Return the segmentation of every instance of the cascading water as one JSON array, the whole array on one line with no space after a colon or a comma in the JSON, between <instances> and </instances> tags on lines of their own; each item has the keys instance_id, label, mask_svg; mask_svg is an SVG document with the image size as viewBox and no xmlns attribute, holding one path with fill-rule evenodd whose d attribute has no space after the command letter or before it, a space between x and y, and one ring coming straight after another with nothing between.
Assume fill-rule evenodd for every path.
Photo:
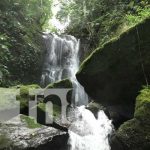
<instances>
[{"instance_id":1,"label":"cascading water","mask_svg":"<svg viewBox=\"0 0 150 150\"><path fill-rule=\"evenodd\" d=\"M111 122L106 116L102 110L98 114L98 118L96 119L92 113L84 107L80 105L87 105L88 103L88 97L84 90L84 89L78 82L75 75L79 68L79 51L80 41L75 38L75 37L67 35L66 36L62 36L52 35L49 34L44 36L45 40L45 43L47 51L43 68L43 71L41 81L42 85L45 86L50 83L51 83L62 80L63 79L68 78L72 81L73 85L73 98L72 105L77 106L77 110L75 113L75 120L71 125L69 128L69 133L70 137L68 143L70 146L70 150L110 150L109 144L108 141L108 136L111 132L112 131Z\"/></svg>"},{"instance_id":2,"label":"cascading water","mask_svg":"<svg viewBox=\"0 0 150 150\"><path fill-rule=\"evenodd\" d=\"M111 122L106 116L104 112L102 111L98 112L98 119L95 118L95 117L89 110L85 109L86 108L82 106L78 108L78 111L76 115L76 121L73 122L69 129L69 131L70 139L69 137L70 150L110 150L110 148L108 140L108 136L111 132L112 131Z\"/></svg>"},{"instance_id":3,"label":"cascading water","mask_svg":"<svg viewBox=\"0 0 150 150\"><path fill-rule=\"evenodd\" d=\"M50 35L50 34L44 36L45 40L45 43L47 51L45 59L41 81L41 84L44 86L48 85L47 84L62 80L63 79L68 78L72 81L73 85L73 100L72 105L86 105L88 102L88 97L86 93L84 92L84 88L80 85L75 76L76 72L78 71L79 65L79 57L78 57L80 41L75 38L75 37L68 35L60 36L62 37L55 35ZM83 100L84 98L84 102Z\"/></svg>"}]
</instances>

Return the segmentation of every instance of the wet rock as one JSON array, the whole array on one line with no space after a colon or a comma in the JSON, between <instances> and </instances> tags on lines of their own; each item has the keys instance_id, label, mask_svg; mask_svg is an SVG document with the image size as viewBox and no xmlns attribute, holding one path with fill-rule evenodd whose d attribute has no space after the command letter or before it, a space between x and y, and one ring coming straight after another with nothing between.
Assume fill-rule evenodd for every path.
<instances>
[{"instance_id":1,"label":"wet rock","mask_svg":"<svg viewBox=\"0 0 150 150\"><path fill-rule=\"evenodd\" d=\"M64 150L67 145L68 134L66 132L56 129L52 127L47 127L39 124L33 119L23 115L20 115L4 123L1 123L0 128L0 143L5 143L2 145L0 145L0 149L10 149L15 150L13 149L22 150L37 150L43 150L49 148L47 149L58 150Z\"/></svg>"},{"instance_id":2,"label":"wet rock","mask_svg":"<svg viewBox=\"0 0 150 150\"><path fill-rule=\"evenodd\" d=\"M108 106L105 108L107 111L107 113L110 120L111 118L113 125L114 125L116 129L124 122L128 120L133 118L134 110L134 108L129 105L130 106L127 106L123 105L125 106L119 105L114 105L112 106Z\"/></svg>"},{"instance_id":3,"label":"wet rock","mask_svg":"<svg viewBox=\"0 0 150 150\"><path fill-rule=\"evenodd\" d=\"M90 102L87 106L86 109L90 110L94 115L97 119L98 117L98 112L101 110L103 110L108 117L110 118L109 114L106 108L107 107L105 107L100 104L93 101L94 102Z\"/></svg>"},{"instance_id":4,"label":"wet rock","mask_svg":"<svg viewBox=\"0 0 150 150\"><path fill-rule=\"evenodd\" d=\"M119 139L114 135L116 134L112 135L111 134L110 141L111 150L125 150L125 148L123 144L122 144L120 140L119 142Z\"/></svg>"}]
</instances>

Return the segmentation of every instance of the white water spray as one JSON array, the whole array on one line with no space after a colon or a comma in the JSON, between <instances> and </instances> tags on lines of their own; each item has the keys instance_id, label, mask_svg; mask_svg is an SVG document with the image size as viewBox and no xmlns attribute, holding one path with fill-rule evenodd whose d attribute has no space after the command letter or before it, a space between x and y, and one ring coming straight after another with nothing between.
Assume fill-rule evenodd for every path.
<instances>
[{"instance_id":1,"label":"white water spray","mask_svg":"<svg viewBox=\"0 0 150 150\"><path fill-rule=\"evenodd\" d=\"M75 114L75 120L72 124L69 129L69 133L70 137L68 142L70 146L70 150L110 150L109 144L108 141L108 136L111 132L112 128L111 127L111 121L108 119L103 111L98 112L98 118L96 119L92 113L84 107L80 105L87 105L88 103L88 97L84 90L84 89L79 83L77 80L75 75L79 68L79 48L80 42L75 37L67 35L65 36L50 35L46 35L45 38L45 43L47 51L44 64L42 78L41 83L45 86L50 83L56 82L61 80L65 78L69 78L72 81L73 85L73 92L72 105L75 106L81 106L77 108L78 110Z\"/></svg>"},{"instance_id":2,"label":"white water spray","mask_svg":"<svg viewBox=\"0 0 150 150\"><path fill-rule=\"evenodd\" d=\"M94 115L88 110L83 107L79 107L78 109L77 118L75 122L70 126L69 131L70 138L69 139L70 150L110 150L110 148L108 140L108 136L110 135L112 130L111 121L108 119L103 111L100 111L98 114L98 119L96 119Z\"/></svg>"}]
</instances>

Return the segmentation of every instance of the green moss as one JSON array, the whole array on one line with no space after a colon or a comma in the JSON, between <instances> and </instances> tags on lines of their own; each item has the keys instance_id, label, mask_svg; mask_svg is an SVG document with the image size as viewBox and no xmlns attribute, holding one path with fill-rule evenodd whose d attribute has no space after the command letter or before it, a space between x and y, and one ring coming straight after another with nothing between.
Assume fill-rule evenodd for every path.
<instances>
[{"instance_id":1,"label":"green moss","mask_svg":"<svg viewBox=\"0 0 150 150\"><path fill-rule=\"evenodd\" d=\"M136 110L140 108L142 105L150 103L150 87L145 87L145 88L141 90L140 94L137 98L136 103Z\"/></svg>"},{"instance_id":2,"label":"green moss","mask_svg":"<svg viewBox=\"0 0 150 150\"><path fill-rule=\"evenodd\" d=\"M138 8L137 14L128 14L125 16L126 24L128 24L130 26L135 26L133 25L137 24L143 20L149 17L150 17L150 5L147 5L146 7L142 9L143 8Z\"/></svg>"},{"instance_id":3,"label":"green moss","mask_svg":"<svg viewBox=\"0 0 150 150\"><path fill-rule=\"evenodd\" d=\"M150 144L150 89L149 87L145 87L140 93L136 101L136 105L134 117L133 119L126 122L122 125L121 126L117 132L117 135L118 137L127 148L125 149L130 150L149 150Z\"/></svg>"},{"instance_id":4,"label":"green moss","mask_svg":"<svg viewBox=\"0 0 150 150\"><path fill-rule=\"evenodd\" d=\"M51 84L46 87L47 89L50 88L72 88L72 84L70 80L69 79L66 79L59 81Z\"/></svg>"},{"instance_id":5,"label":"green moss","mask_svg":"<svg viewBox=\"0 0 150 150\"><path fill-rule=\"evenodd\" d=\"M103 46L98 48L81 64L80 69L76 76L78 80L84 87L89 96L96 100L97 102L105 104L122 104L120 105L129 104L134 104L136 95L137 96L138 92L145 83L145 80L142 69L141 65L143 63L148 82L150 82L150 78L149 74L150 70L150 60L149 62L150 56L149 46L150 38L149 40L150 33L146 31L149 30L150 22L150 18L149 18L132 27L119 36L103 45ZM142 57L140 57L140 52L141 52Z\"/></svg>"},{"instance_id":6,"label":"green moss","mask_svg":"<svg viewBox=\"0 0 150 150\"><path fill-rule=\"evenodd\" d=\"M146 122L146 123L150 125L150 117L149 119L150 113L150 87L146 87L142 90L141 90L140 94L137 98L136 102L135 115L134 113L135 118L139 119Z\"/></svg>"},{"instance_id":7,"label":"green moss","mask_svg":"<svg viewBox=\"0 0 150 150\"><path fill-rule=\"evenodd\" d=\"M120 128L117 134L118 138L123 142L126 147L127 150L148 150L148 148L150 145L150 130L149 126L146 125L146 123L143 123L136 119L133 119L123 124Z\"/></svg>"},{"instance_id":8,"label":"green moss","mask_svg":"<svg viewBox=\"0 0 150 150\"><path fill-rule=\"evenodd\" d=\"M36 128L40 128L42 126L40 124L36 122L36 120L30 117L23 115L20 116L21 121L26 123L28 128L32 129Z\"/></svg>"},{"instance_id":9,"label":"green moss","mask_svg":"<svg viewBox=\"0 0 150 150\"><path fill-rule=\"evenodd\" d=\"M97 48L84 60L80 66L79 71L76 73L79 74L83 71L84 72L88 71L86 70L88 66L89 65L94 62L92 61L95 60L96 60L98 55L103 55L103 51L107 49L107 48L112 46L115 44L113 43L118 43L119 45L119 42L118 41L123 37L131 32L133 31L131 30L135 30L135 28L143 24L147 21L150 20L150 16L145 18L144 18L136 24L133 25L129 27L125 30L121 32L121 33L116 36L112 38L108 41L106 42L102 45L101 45ZM98 68L97 69L97 65L94 66L96 67L92 67L91 71L93 71L94 68L95 70L96 72ZM99 60L96 62L94 63L100 62Z\"/></svg>"},{"instance_id":10,"label":"green moss","mask_svg":"<svg viewBox=\"0 0 150 150\"><path fill-rule=\"evenodd\" d=\"M29 94L29 90L28 86L22 86L20 89L20 96L23 97L27 97Z\"/></svg>"},{"instance_id":11,"label":"green moss","mask_svg":"<svg viewBox=\"0 0 150 150\"><path fill-rule=\"evenodd\" d=\"M20 95L23 97L25 97L29 95L29 89L35 89L40 88L40 86L35 84L31 85L28 85L24 86L24 85L20 87Z\"/></svg>"},{"instance_id":12,"label":"green moss","mask_svg":"<svg viewBox=\"0 0 150 150\"><path fill-rule=\"evenodd\" d=\"M56 88L60 88L60 89L65 88L69 89L68 88L71 90L67 93L67 100L70 104L72 97L72 87L73 87L72 83L69 79L66 79L59 81L48 85L46 88L47 89ZM55 104L61 106L60 100L59 97L58 97L54 95L50 95L52 96L48 96L46 99L53 102L53 104Z\"/></svg>"}]
</instances>

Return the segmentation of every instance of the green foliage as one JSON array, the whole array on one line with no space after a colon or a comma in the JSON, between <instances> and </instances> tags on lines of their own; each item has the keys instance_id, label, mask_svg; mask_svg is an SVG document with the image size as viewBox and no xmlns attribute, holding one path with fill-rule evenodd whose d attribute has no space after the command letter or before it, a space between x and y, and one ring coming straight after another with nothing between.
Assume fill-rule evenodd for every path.
<instances>
[{"instance_id":1,"label":"green foliage","mask_svg":"<svg viewBox=\"0 0 150 150\"><path fill-rule=\"evenodd\" d=\"M147 122L140 122L140 121L136 119L131 119L133 120L130 120L126 122L120 127L118 132L117 135L118 133L118 138L123 144L124 145L126 150L148 150L150 145L150 134L149 136L150 130L149 125L147 125Z\"/></svg>"},{"instance_id":2,"label":"green foliage","mask_svg":"<svg viewBox=\"0 0 150 150\"><path fill-rule=\"evenodd\" d=\"M78 0L74 0L66 2L65 0L61 0L62 8L58 14L58 18L61 20L65 19L69 14L71 21L71 22L67 30L68 33L81 37L83 36L88 37L91 39L91 46L94 48L98 46L103 44L112 38L119 35L120 33L121 32L129 28L131 23L132 24L138 22L150 16L149 11L149 0L133 0L129 1L117 0L109 1L111 0L84 0L82 1Z\"/></svg>"},{"instance_id":3,"label":"green foliage","mask_svg":"<svg viewBox=\"0 0 150 150\"><path fill-rule=\"evenodd\" d=\"M136 14L132 14L130 13L126 15L127 24L131 26L133 26L138 23L142 21L142 20L147 18L150 17L150 5L148 5L144 7L144 9L140 7L140 6L136 8Z\"/></svg>"},{"instance_id":4,"label":"green foliage","mask_svg":"<svg viewBox=\"0 0 150 150\"><path fill-rule=\"evenodd\" d=\"M119 19L123 16L124 8L126 6L124 2L123 4L122 1L114 0L116 1L104 0L84 0L82 1L78 0L74 0L72 1L67 3L66 4L64 0L62 3L62 8L59 14L58 15L59 18L65 17L69 14L71 21L71 23L68 29L70 33L71 32L78 32L84 35L89 35L90 37L95 36L99 31L102 35L105 30L105 34L110 31L109 30L107 24L110 23L110 28L112 27L113 29L113 25L117 23Z\"/></svg>"},{"instance_id":5,"label":"green foliage","mask_svg":"<svg viewBox=\"0 0 150 150\"><path fill-rule=\"evenodd\" d=\"M29 95L29 89L35 89L40 88L40 86L35 84L31 85L21 86L20 89L20 95L23 97L25 97Z\"/></svg>"},{"instance_id":6,"label":"green foliage","mask_svg":"<svg viewBox=\"0 0 150 150\"><path fill-rule=\"evenodd\" d=\"M3 74L3 81L0 82L0 86L7 86L14 85L19 82L27 83L31 83L35 82L36 83L40 75L41 55L41 40L39 32L43 30L47 23L49 19L52 16L51 9L52 0L14 0L8 1L0 1L0 19L1 17L0 24L0 70Z\"/></svg>"}]
</instances>

